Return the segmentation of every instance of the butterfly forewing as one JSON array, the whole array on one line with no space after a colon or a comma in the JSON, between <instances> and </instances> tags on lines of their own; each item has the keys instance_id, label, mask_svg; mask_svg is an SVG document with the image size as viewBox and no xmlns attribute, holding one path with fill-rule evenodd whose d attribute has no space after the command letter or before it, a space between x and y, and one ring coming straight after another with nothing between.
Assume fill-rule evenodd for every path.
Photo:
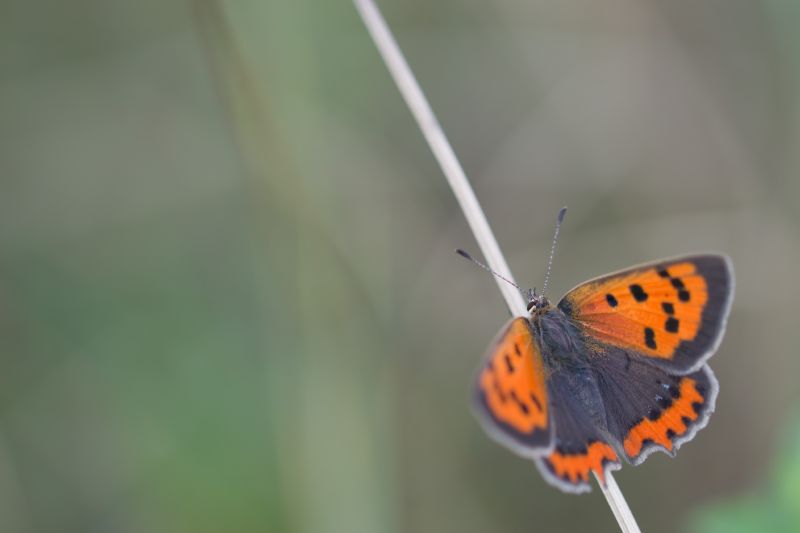
<instances>
[{"instance_id":1,"label":"butterfly forewing","mask_svg":"<svg viewBox=\"0 0 800 533\"><path fill-rule=\"evenodd\" d=\"M540 348L531 328L529 320L525 318L515 318L510 321L492 345L485 361L479 370L475 388L475 398L476 410L488 433L503 444L522 455L532 457L547 453L552 445L552 430L544 364Z\"/></svg>"},{"instance_id":2,"label":"butterfly forewing","mask_svg":"<svg viewBox=\"0 0 800 533\"><path fill-rule=\"evenodd\" d=\"M728 258L717 255L696 255L652 263L605 276L582 284L570 291L558 305L581 329L587 339L614 346L649 359L666 370L677 373L686 373L698 370L716 349L723 334L733 292L733 273Z\"/></svg>"}]
</instances>

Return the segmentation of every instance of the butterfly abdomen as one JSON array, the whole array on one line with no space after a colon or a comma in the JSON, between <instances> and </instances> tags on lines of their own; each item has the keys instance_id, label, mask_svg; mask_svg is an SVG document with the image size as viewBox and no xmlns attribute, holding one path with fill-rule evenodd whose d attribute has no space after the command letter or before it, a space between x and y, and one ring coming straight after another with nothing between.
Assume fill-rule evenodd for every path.
<instances>
[{"instance_id":1,"label":"butterfly abdomen","mask_svg":"<svg viewBox=\"0 0 800 533\"><path fill-rule=\"evenodd\" d=\"M572 397L593 422L605 427L604 410L598 384L588 357L589 353L577 329L559 309L553 309L540 318L544 362L550 374L563 374L561 379L551 380L550 385L564 390L554 392L567 394Z\"/></svg>"}]
</instances>

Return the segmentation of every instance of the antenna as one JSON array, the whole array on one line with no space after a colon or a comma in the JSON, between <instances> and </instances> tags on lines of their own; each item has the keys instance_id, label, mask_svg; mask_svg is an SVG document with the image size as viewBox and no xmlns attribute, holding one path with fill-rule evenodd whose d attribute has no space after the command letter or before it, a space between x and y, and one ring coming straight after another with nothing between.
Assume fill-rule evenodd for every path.
<instances>
[{"instance_id":1,"label":"antenna","mask_svg":"<svg viewBox=\"0 0 800 533\"><path fill-rule=\"evenodd\" d=\"M545 295L548 285L551 273L551 268L556 248L559 231L567 210L567 206L561 208L558 214L556 225L552 242L550 254L547 265L545 278L542 289L541 296Z\"/></svg>"},{"instance_id":2,"label":"antenna","mask_svg":"<svg viewBox=\"0 0 800 533\"><path fill-rule=\"evenodd\" d=\"M517 288L522 294L522 290L517 284L503 276L499 274L487 266L473 258L472 256L462 249L455 249L456 253L469 260L481 268L499 278L505 281L511 285Z\"/></svg>"}]
</instances>

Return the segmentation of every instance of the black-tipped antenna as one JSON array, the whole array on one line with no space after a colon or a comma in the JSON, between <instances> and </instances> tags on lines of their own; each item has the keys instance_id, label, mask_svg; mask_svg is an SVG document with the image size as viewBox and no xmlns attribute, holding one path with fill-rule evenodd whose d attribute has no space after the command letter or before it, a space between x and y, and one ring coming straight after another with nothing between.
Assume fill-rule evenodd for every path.
<instances>
[{"instance_id":1,"label":"black-tipped antenna","mask_svg":"<svg viewBox=\"0 0 800 533\"><path fill-rule=\"evenodd\" d=\"M469 260L481 268L499 278L505 281L511 285L515 287L522 292L522 289L514 282L499 274L484 264L476 260L472 256L462 249L455 249L456 253Z\"/></svg>"},{"instance_id":2,"label":"black-tipped antenna","mask_svg":"<svg viewBox=\"0 0 800 533\"><path fill-rule=\"evenodd\" d=\"M550 254L547 265L545 278L542 289L541 295L544 296L547 290L551 273L551 269L554 256L556 249L557 241L561 224L565 216L567 210L567 206L561 208L558 214L554 235L552 242Z\"/></svg>"}]
</instances>

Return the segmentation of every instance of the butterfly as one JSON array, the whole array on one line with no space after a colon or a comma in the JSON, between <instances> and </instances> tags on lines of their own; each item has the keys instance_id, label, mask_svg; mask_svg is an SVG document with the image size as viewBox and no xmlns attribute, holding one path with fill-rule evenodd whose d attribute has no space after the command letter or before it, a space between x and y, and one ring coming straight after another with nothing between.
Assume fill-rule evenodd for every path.
<instances>
[{"instance_id":1,"label":"butterfly","mask_svg":"<svg viewBox=\"0 0 800 533\"><path fill-rule=\"evenodd\" d=\"M724 255L700 254L660 260L601 276L574 287L554 306L545 296L528 292L528 316L512 318L500 331L478 371L474 389L474 409L487 434L521 456L532 458L546 481L564 491L572 493L590 492L590 473L603 484L608 471L621 469L621 458L636 466L658 450L672 455L708 423L720 387L707 362L721 343L734 293L732 261Z\"/></svg>"}]
</instances>

